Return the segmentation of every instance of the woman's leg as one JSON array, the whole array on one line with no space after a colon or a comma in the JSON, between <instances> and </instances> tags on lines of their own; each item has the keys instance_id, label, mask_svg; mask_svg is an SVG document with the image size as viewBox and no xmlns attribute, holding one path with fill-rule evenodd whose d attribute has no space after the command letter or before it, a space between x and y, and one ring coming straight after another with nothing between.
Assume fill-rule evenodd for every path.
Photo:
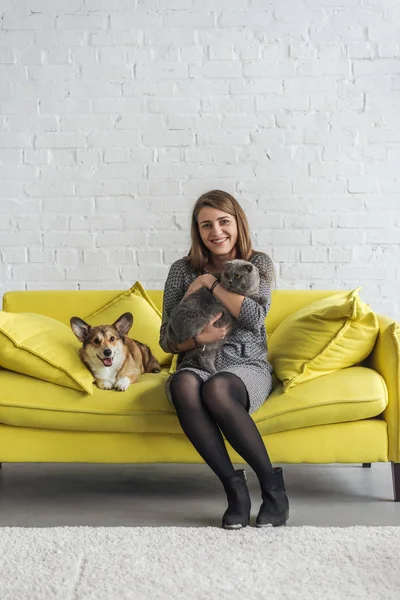
<instances>
[{"instance_id":1,"label":"woman's leg","mask_svg":"<svg viewBox=\"0 0 400 600\"><path fill-rule=\"evenodd\" d=\"M285 489L281 468L273 468L261 437L254 422L248 413L248 402L247 391L242 381L236 375L222 372L212 377L202 385L201 392L203 402L231 445L246 461L253 468L260 482L261 492L263 502L260 508L256 521L256 526L261 527L270 525L277 526L285 524L289 516L289 504Z\"/></svg>"},{"instance_id":2,"label":"woman's leg","mask_svg":"<svg viewBox=\"0 0 400 600\"><path fill-rule=\"evenodd\" d=\"M201 396L204 404L233 448L242 456L258 476L273 473L273 468L261 436L253 420L248 413L248 396L246 388L241 379L232 373L221 372L204 382L201 388Z\"/></svg>"},{"instance_id":3,"label":"woman's leg","mask_svg":"<svg viewBox=\"0 0 400 600\"><path fill-rule=\"evenodd\" d=\"M183 370L176 373L172 379L170 385L171 398L183 431L204 460L216 474L224 486L228 501L228 508L224 514L222 521L222 527L229 529L236 529L248 525L249 521L251 504L243 470L235 471L229 456L221 433L217 425L206 409L202 402L200 392L202 380L193 372Z\"/></svg>"},{"instance_id":4,"label":"woman's leg","mask_svg":"<svg viewBox=\"0 0 400 600\"><path fill-rule=\"evenodd\" d=\"M221 480L235 475L235 470L228 454L221 432L203 404L200 393L202 382L201 378L193 372L183 370L177 372L172 379L170 385L171 398L183 431L204 460Z\"/></svg>"}]
</instances>

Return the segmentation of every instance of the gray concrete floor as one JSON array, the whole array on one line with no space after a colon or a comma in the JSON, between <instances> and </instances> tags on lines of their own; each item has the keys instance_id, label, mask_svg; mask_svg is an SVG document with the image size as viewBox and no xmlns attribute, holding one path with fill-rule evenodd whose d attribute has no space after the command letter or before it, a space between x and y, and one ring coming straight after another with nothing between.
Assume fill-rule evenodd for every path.
<instances>
[{"instance_id":1,"label":"gray concrete floor","mask_svg":"<svg viewBox=\"0 0 400 600\"><path fill-rule=\"evenodd\" d=\"M219 526L226 502L220 483L206 465L107 465L85 464L19 464L4 464L0 472L0 526L40 527L71 526ZM400 525L400 503L393 502L392 478L390 464L373 464L369 470L357 465L336 465L282 465L291 506L291 515L288 525L339 526L368 525ZM253 503L252 515L254 520L260 503L258 483L254 473L247 469L249 487Z\"/></svg>"}]
</instances>

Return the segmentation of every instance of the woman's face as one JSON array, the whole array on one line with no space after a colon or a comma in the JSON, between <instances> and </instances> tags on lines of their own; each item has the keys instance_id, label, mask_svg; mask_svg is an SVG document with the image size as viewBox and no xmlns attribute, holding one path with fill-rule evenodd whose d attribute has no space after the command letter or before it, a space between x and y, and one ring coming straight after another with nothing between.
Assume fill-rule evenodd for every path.
<instances>
[{"instance_id":1,"label":"woman's face","mask_svg":"<svg viewBox=\"0 0 400 600\"><path fill-rule=\"evenodd\" d=\"M211 253L219 258L227 256L231 259L235 257L237 239L238 235L236 219L231 215L227 213L211 207L203 207L199 212L197 222L201 238L204 244Z\"/></svg>"}]
</instances>

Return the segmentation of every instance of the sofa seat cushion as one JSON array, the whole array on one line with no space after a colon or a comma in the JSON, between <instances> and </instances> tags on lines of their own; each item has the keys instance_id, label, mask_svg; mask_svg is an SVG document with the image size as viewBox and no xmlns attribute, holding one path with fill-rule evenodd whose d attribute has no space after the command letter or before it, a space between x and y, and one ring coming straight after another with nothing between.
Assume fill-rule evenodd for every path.
<instances>
[{"instance_id":1,"label":"sofa seat cushion","mask_svg":"<svg viewBox=\"0 0 400 600\"><path fill-rule=\"evenodd\" d=\"M296 386L284 392L282 382L277 382L268 400L252 415L261 433L266 434L312 426L354 421L375 417L381 414L387 406L388 396L386 384L382 376L375 371L365 367L356 366L336 371Z\"/></svg>"},{"instance_id":2,"label":"sofa seat cushion","mask_svg":"<svg viewBox=\"0 0 400 600\"><path fill-rule=\"evenodd\" d=\"M0 370L0 384L2 391L0 398L0 422L8 425L51 429L114 432L178 431L177 427L169 426L169 421L175 421L174 409L168 401L164 389L168 373L166 368L159 373L141 375L138 382L129 386L125 392L110 390L101 390L93 384L93 395L79 393L69 389L9 371Z\"/></svg>"},{"instance_id":3,"label":"sofa seat cushion","mask_svg":"<svg viewBox=\"0 0 400 600\"><path fill-rule=\"evenodd\" d=\"M167 399L164 388L168 373L167 368L158 374L146 374L140 377L139 382L130 386L126 392L99 390L95 385L93 396L6 370L0 370L0 423L16 426L63 430L73 430L107 432L163 433L183 434L173 407ZM376 371L363 367L350 367L297 386L285 393L279 381L269 398L252 416L262 434L266 434L304 427L365 419L380 415L387 405L387 390L383 379Z\"/></svg>"}]
</instances>

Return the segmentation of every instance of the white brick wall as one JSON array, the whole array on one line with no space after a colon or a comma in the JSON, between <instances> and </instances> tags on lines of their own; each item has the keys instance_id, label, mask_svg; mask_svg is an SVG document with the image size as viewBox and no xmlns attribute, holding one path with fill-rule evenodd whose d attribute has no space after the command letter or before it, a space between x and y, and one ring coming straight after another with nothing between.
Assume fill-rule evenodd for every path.
<instances>
[{"instance_id":1,"label":"white brick wall","mask_svg":"<svg viewBox=\"0 0 400 600\"><path fill-rule=\"evenodd\" d=\"M2 0L0 10L0 293L12 289L125 288L139 277L147 287L162 287L170 263L187 251L190 212L197 195L216 186L234 193L247 211L256 247L271 253L277 265L279 288L349 288L364 285L363 296L375 309L400 318L400 11L397 0L268 0L202 0Z\"/></svg>"}]
</instances>

